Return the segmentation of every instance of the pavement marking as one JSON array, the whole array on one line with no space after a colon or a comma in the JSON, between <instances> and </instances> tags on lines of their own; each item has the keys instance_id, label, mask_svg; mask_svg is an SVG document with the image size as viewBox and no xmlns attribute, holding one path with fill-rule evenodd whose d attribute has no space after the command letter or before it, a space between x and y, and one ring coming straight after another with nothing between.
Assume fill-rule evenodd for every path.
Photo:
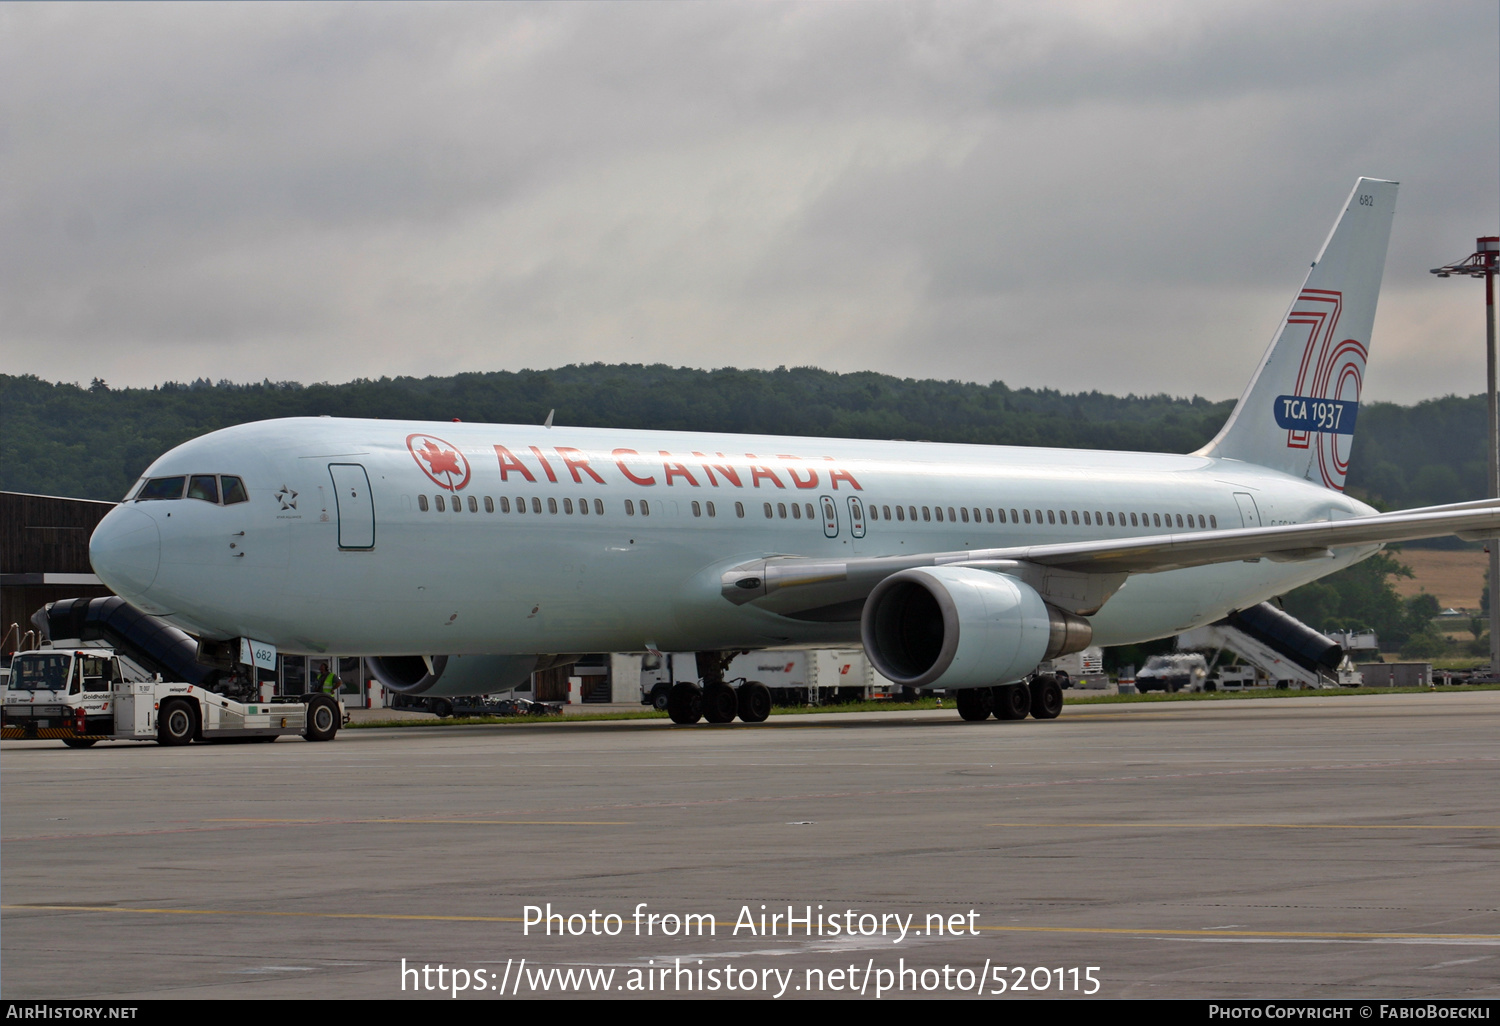
<instances>
[{"instance_id":1,"label":"pavement marking","mask_svg":"<svg viewBox=\"0 0 1500 1026\"><path fill-rule=\"evenodd\" d=\"M1373 830L1438 830L1459 829L1482 830L1500 830L1500 825L1484 824L1308 824L1282 823L1205 823L1183 822L997 822L984 825L992 827L1024 827L1029 828L1072 827L1127 828L1143 827L1156 828L1196 828L1209 829L1232 828L1282 829Z\"/></svg>"},{"instance_id":2,"label":"pavement marking","mask_svg":"<svg viewBox=\"0 0 1500 1026\"><path fill-rule=\"evenodd\" d=\"M1227 937L1379 941L1400 940L1431 941L1500 942L1500 934L1425 933L1385 932L1229 930L1210 928L1168 929L1069 926L978 926L978 931L1000 933L1040 933L1166 937ZM0 905L2 911L45 911L159 915L280 917L445 922L522 923L523 917L379 913L204 909L175 909L59 904ZM716 920L715 928L732 929L736 923Z\"/></svg>"},{"instance_id":3,"label":"pavement marking","mask_svg":"<svg viewBox=\"0 0 1500 1026\"><path fill-rule=\"evenodd\" d=\"M209 818L202 821L210 823L243 823L266 824L387 825L559 825L573 826L634 825L627 821L586 821L431 819L391 818L347 819Z\"/></svg>"}]
</instances>

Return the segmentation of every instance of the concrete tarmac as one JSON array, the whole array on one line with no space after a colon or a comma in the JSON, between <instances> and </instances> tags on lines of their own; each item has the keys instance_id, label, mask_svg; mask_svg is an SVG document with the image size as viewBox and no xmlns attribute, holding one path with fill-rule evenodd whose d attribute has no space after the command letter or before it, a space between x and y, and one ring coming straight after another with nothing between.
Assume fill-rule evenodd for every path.
<instances>
[{"instance_id":1,"label":"concrete tarmac","mask_svg":"<svg viewBox=\"0 0 1500 1026\"><path fill-rule=\"evenodd\" d=\"M659 721L343 731L335 742L194 746L106 743L78 752L49 741L0 744L0 988L6 998L439 997L464 980L470 1000L553 994L827 997L984 994L997 996L1406 999L1500 997L1500 693L1429 694L1069 707L1057 721L961 723L954 712L776 716L763 725L675 727ZM581 936L526 932L526 906L550 904ZM786 907L821 919L787 936ZM690 937L679 926L687 913L704 915Z\"/></svg>"}]
</instances>

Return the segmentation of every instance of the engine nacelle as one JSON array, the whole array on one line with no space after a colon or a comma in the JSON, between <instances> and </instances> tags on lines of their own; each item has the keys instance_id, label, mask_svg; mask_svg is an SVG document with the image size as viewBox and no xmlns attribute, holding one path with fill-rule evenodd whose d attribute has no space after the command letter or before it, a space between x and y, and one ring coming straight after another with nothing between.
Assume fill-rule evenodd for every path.
<instances>
[{"instance_id":1,"label":"engine nacelle","mask_svg":"<svg viewBox=\"0 0 1500 1026\"><path fill-rule=\"evenodd\" d=\"M456 655L452 656L392 656L369 658L365 661L376 678L389 690L399 693L449 697L488 694L514 689L526 683L532 673L573 659L574 657L501 655Z\"/></svg>"},{"instance_id":2,"label":"engine nacelle","mask_svg":"<svg viewBox=\"0 0 1500 1026\"><path fill-rule=\"evenodd\" d=\"M894 682L909 687L963 688L1011 683L1025 678L1044 660L1086 648L1093 637L1089 621L1047 604L1036 590L1015 578L967 566L906 569L885 579L872 590L864 606L860 629L865 651L876 671Z\"/></svg>"}]
</instances>

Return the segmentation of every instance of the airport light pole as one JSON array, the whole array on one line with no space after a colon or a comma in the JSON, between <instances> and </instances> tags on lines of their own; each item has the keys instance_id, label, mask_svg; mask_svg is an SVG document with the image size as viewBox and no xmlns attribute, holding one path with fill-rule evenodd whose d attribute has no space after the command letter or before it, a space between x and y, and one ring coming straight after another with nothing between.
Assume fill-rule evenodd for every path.
<instances>
[{"instance_id":1,"label":"airport light pole","mask_svg":"<svg viewBox=\"0 0 1500 1026\"><path fill-rule=\"evenodd\" d=\"M1475 252L1461 260L1430 271L1441 279L1456 275L1485 279L1487 341L1487 389L1488 411L1487 434L1487 465L1489 496L1500 499L1500 407L1497 403L1497 363L1495 307L1495 275L1500 266L1500 235L1477 238ZM1490 680L1500 679L1500 539L1490 538L1487 544L1489 552L1489 568Z\"/></svg>"}]
</instances>

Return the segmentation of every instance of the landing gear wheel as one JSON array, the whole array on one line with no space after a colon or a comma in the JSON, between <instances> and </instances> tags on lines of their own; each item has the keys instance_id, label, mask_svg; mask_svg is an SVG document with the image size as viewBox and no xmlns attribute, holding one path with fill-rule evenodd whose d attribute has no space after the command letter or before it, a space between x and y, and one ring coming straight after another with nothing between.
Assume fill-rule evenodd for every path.
<instances>
[{"instance_id":1,"label":"landing gear wheel","mask_svg":"<svg viewBox=\"0 0 1500 1026\"><path fill-rule=\"evenodd\" d=\"M172 701L163 705L159 714L157 726L157 742L163 746L180 746L190 744L196 733L196 716L192 706L182 701Z\"/></svg>"},{"instance_id":2,"label":"landing gear wheel","mask_svg":"<svg viewBox=\"0 0 1500 1026\"><path fill-rule=\"evenodd\" d=\"M703 690L702 710L704 718L711 723L731 723L738 713L738 700L734 689L726 684L712 684Z\"/></svg>"},{"instance_id":3,"label":"landing gear wheel","mask_svg":"<svg viewBox=\"0 0 1500 1026\"><path fill-rule=\"evenodd\" d=\"M453 712L452 704L448 701L444 699L434 699L429 702L428 710L440 718L446 718L452 716Z\"/></svg>"},{"instance_id":4,"label":"landing gear wheel","mask_svg":"<svg viewBox=\"0 0 1500 1026\"><path fill-rule=\"evenodd\" d=\"M772 699L770 689L763 684L751 681L744 684L740 687L738 695L738 708L739 718L745 723L759 723L767 719L771 711Z\"/></svg>"},{"instance_id":5,"label":"landing gear wheel","mask_svg":"<svg viewBox=\"0 0 1500 1026\"><path fill-rule=\"evenodd\" d=\"M306 726L303 737L309 741L327 741L333 739L340 725L340 712L336 701L329 695L316 695L308 702Z\"/></svg>"},{"instance_id":6,"label":"landing gear wheel","mask_svg":"<svg viewBox=\"0 0 1500 1026\"><path fill-rule=\"evenodd\" d=\"M1025 719L1031 708L1031 692L1024 683L992 687L993 705L994 713L997 719L1006 720L1018 720Z\"/></svg>"},{"instance_id":7,"label":"landing gear wheel","mask_svg":"<svg viewBox=\"0 0 1500 1026\"><path fill-rule=\"evenodd\" d=\"M703 717L703 691L693 682L680 682L673 685L668 696L667 710L672 721L679 724L693 724Z\"/></svg>"},{"instance_id":8,"label":"landing gear wheel","mask_svg":"<svg viewBox=\"0 0 1500 1026\"><path fill-rule=\"evenodd\" d=\"M81 749L90 747L97 742L98 738L62 738L63 743L68 747L72 748Z\"/></svg>"},{"instance_id":9,"label":"landing gear wheel","mask_svg":"<svg viewBox=\"0 0 1500 1026\"><path fill-rule=\"evenodd\" d=\"M1054 719L1061 713L1064 702L1061 686L1055 676L1048 674L1036 677L1029 685L1030 697L1030 715L1037 719Z\"/></svg>"},{"instance_id":10,"label":"landing gear wheel","mask_svg":"<svg viewBox=\"0 0 1500 1026\"><path fill-rule=\"evenodd\" d=\"M990 716L994 703L992 690L986 687L959 689L956 695L956 704L960 717L967 721L983 721Z\"/></svg>"}]
</instances>

